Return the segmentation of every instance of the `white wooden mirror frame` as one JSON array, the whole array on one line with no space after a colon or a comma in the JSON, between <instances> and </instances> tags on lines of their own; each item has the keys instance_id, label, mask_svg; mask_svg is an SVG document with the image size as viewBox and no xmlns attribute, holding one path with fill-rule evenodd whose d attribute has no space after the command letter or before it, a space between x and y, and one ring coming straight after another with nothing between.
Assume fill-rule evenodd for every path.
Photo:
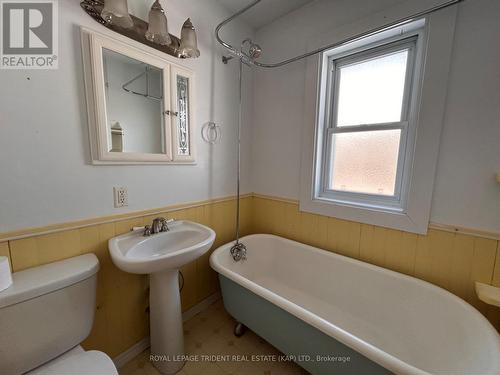
<instances>
[{"instance_id":1,"label":"white wooden mirror frame","mask_svg":"<svg viewBox=\"0 0 500 375\"><path fill-rule=\"evenodd\" d=\"M97 164L195 164L194 109L194 72L172 61L169 56L148 47L127 39L127 42L81 27L82 48L88 116L92 163ZM112 51L153 66L163 71L163 108L166 109L163 115L164 122L165 148L165 153L110 152L107 135L108 130L107 125L106 102L103 60L103 48ZM177 88L176 81L177 74L188 78L189 87L188 112L189 155L182 155L177 152L178 135L174 113L178 112Z\"/></svg>"}]
</instances>

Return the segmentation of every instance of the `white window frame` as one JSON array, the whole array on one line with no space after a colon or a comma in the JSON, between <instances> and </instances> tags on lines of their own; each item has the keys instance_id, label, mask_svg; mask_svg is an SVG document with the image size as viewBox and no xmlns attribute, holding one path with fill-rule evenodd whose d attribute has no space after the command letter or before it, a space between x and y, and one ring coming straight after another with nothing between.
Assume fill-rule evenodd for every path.
<instances>
[{"instance_id":1,"label":"white window frame","mask_svg":"<svg viewBox=\"0 0 500 375\"><path fill-rule=\"evenodd\" d=\"M397 26L335 49L325 52L318 58L308 58L306 70L306 95L301 174L300 210L358 222L425 234L428 227L437 160L446 99L448 77L457 8L451 7L404 25ZM401 189L396 197L328 190L324 188L328 180L323 173L330 170L325 164L325 156L330 150L327 143L332 127L331 114L333 110L327 97L332 84L331 63L347 56L389 45L410 38L416 38L413 79L411 85L411 100L408 104L407 124L397 124L398 128L403 128L408 131L408 135L401 134L401 140L405 141L404 150L400 148L400 165L404 165L399 178ZM382 124L382 127L389 128L396 124ZM346 35L346 27L337 34ZM319 39L324 43L333 42L325 39Z\"/></svg>"},{"instance_id":2,"label":"white window frame","mask_svg":"<svg viewBox=\"0 0 500 375\"><path fill-rule=\"evenodd\" d=\"M327 77L324 86L325 114L324 139L322 147L320 181L318 196L322 198L353 205L366 206L370 207L374 206L388 210L403 211L406 199L409 172L411 168L411 151L406 156L407 144L413 140L415 124L415 120L412 116L412 108L416 103L413 99L415 92L413 83L418 79L417 74L421 58L416 52L420 46L421 30L415 30L414 34L409 34L404 37L391 38L372 44L366 45L363 49L341 54L325 53L324 64L327 64ZM339 127L337 123L339 84L339 68L361 61L401 50L408 50L404 92L402 106L401 121L388 123L368 124ZM328 188L329 183L332 179L333 166L331 157L334 146L332 140L333 134L372 131L380 130L401 130L396 179L394 196L336 190Z\"/></svg>"}]
</instances>

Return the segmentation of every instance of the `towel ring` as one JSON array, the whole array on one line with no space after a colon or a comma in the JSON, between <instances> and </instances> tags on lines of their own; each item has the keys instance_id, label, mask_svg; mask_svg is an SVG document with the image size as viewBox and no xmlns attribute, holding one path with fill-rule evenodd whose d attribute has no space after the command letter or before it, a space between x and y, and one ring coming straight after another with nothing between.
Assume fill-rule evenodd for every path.
<instances>
[{"instance_id":1,"label":"towel ring","mask_svg":"<svg viewBox=\"0 0 500 375\"><path fill-rule=\"evenodd\" d=\"M205 124L204 124L202 128L202 137L204 141L210 144L215 144L219 142L221 138L221 131L220 126L213 122L209 122Z\"/></svg>"}]
</instances>

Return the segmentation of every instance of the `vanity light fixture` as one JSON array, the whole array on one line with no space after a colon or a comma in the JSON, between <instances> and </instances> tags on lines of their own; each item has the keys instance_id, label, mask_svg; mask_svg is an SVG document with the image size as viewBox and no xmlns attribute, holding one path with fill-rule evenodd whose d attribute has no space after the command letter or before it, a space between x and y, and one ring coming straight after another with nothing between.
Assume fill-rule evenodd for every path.
<instances>
[{"instance_id":1,"label":"vanity light fixture","mask_svg":"<svg viewBox=\"0 0 500 375\"><path fill-rule=\"evenodd\" d=\"M184 23L181 30L180 55L185 58L196 58L200 56L200 53L197 47L197 38L195 29L189 17Z\"/></svg>"},{"instance_id":2,"label":"vanity light fixture","mask_svg":"<svg viewBox=\"0 0 500 375\"><path fill-rule=\"evenodd\" d=\"M168 24L165 12L162 7L158 0L156 0L153 4L149 13L149 26L145 36L146 39L154 43L157 43L161 45L167 45L172 43L168 30Z\"/></svg>"},{"instance_id":3,"label":"vanity light fixture","mask_svg":"<svg viewBox=\"0 0 500 375\"><path fill-rule=\"evenodd\" d=\"M190 19L188 17L181 30L181 38L171 34L168 31L168 24L164 9L162 7L159 0L154 1L149 13L149 23L128 13L128 9L127 0L80 0L80 4L83 10L98 23L122 35L162 52L178 58L196 58L201 55L197 47L197 39L195 29Z\"/></svg>"},{"instance_id":4,"label":"vanity light fixture","mask_svg":"<svg viewBox=\"0 0 500 375\"><path fill-rule=\"evenodd\" d=\"M101 13L101 17L108 23L124 28L130 28L133 26L133 22L129 14L127 0L105 0L104 7Z\"/></svg>"}]
</instances>

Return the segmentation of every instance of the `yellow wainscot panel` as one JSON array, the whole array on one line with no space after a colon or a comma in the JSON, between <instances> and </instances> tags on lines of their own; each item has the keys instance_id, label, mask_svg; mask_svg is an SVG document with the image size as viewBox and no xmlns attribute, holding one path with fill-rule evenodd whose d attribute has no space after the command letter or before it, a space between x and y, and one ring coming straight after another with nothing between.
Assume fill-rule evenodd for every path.
<instances>
[{"instance_id":1,"label":"yellow wainscot panel","mask_svg":"<svg viewBox=\"0 0 500 375\"><path fill-rule=\"evenodd\" d=\"M429 230L428 235L418 235L417 242L416 254L415 259L415 277L428 281L431 281L431 276L432 252L430 245L431 230L430 232Z\"/></svg>"},{"instance_id":2,"label":"yellow wainscot panel","mask_svg":"<svg viewBox=\"0 0 500 375\"><path fill-rule=\"evenodd\" d=\"M209 213L210 207L213 205L204 205L197 207L197 220L200 224L208 226L210 226L210 217Z\"/></svg>"},{"instance_id":3,"label":"yellow wainscot panel","mask_svg":"<svg viewBox=\"0 0 500 375\"><path fill-rule=\"evenodd\" d=\"M252 218L251 203L251 197L247 197L243 199L242 199L240 208L241 212L240 222L241 228L241 234L244 235L248 235L248 234L252 233L251 222Z\"/></svg>"},{"instance_id":4,"label":"yellow wainscot panel","mask_svg":"<svg viewBox=\"0 0 500 375\"><path fill-rule=\"evenodd\" d=\"M38 265L38 259L37 244L34 236L30 238L27 238L18 240L10 241L11 260L12 264L13 272L17 272Z\"/></svg>"},{"instance_id":5,"label":"yellow wainscot panel","mask_svg":"<svg viewBox=\"0 0 500 375\"><path fill-rule=\"evenodd\" d=\"M78 229L80 241L80 254L91 253L98 253L101 242L98 224L93 226L86 227Z\"/></svg>"},{"instance_id":6,"label":"yellow wainscot panel","mask_svg":"<svg viewBox=\"0 0 500 375\"><path fill-rule=\"evenodd\" d=\"M80 255L80 236L78 230L72 230L43 236L36 237L38 248L39 265L44 264Z\"/></svg>"},{"instance_id":7,"label":"yellow wainscot panel","mask_svg":"<svg viewBox=\"0 0 500 375\"><path fill-rule=\"evenodd\" d=\"M7 242L2 242L4 243L0 243L0 256L5 256L10 259L9 260L11 271L12 269L12 264L10 254L9 243Z\"/></svg>"},{"instance_id":8,"label":"yellow wainscot panel","mask_svg":"<svg viewBox=\"0 0 500 375\"><path fill-rule=\"evenodd\" d=\"M316 228L317 216L313 214L306 212L300 212L299 217L300 222L299 233L300 242L307 244L311 244L315 235Z\"/></svg>"},{"instance_id":9,"label":"yellow wainscot panel","mask_svg":"<svg viewBox=\"0 0 500 375\"><path fill-rule=\"evenodd\" d=\"M318 237L316 242L318 247L326 250L327 246L328 232L328 226L329 222L327 217L325 216L320 216L318 217L318 221L317 223L318 229L317 233Z\"/></svg>"},{"instance_id":10,"label":"yellow wainscot panel","mask_svg":"<svg viewBox=\"0 0 500 375\"><path fill-rule=\"evenodd\" d=\"M469 296L469 290L471 286L470 277L474 252L474 237L466 235L458 234L454 237L453 252L451 260L450 281L449 290L460 297L467 300Z\"/></svg>"},{"instance_id":11,"label":"yellow wainscot panel","mask_svg":"<svg viewBox=\"0 0 500 375\"><path fill-rule=\"evenodd\" d=\"M197 291L197 302L201 301L217 291L219 286L217 273L213 271L209 264L209 258L213 250L211 250L200 257L196 261L196 269Z\"/></svg>"},{"instance_id":12,"label":"yellow wainscot panel","mask_svg":"<svg viewBox=\"0 0 500 375\"><path fill-rule=\"evenodd\" d=\"M288 203L284 203L284 209L285 237L295 240L297 240L300 226L299 213L297 204ZM258 221L259 219L258 217L253 220Z\"/></svg>"},{"instance_id":13,"label":"yellow wainscot panel","mask_svg":"<svg viewBox=\"0 0 500 375\"><path fill-rule=\"evenodd\" d=\"M387 229L371 225L363 224L361 227L360 252L360 256L363 261L377 265L383 267L385 262L385 245Z\"/></svg>"},{"instance_id":14,"label":"yellow wainscot panel","mask_svg":"<svg viewBox=\"0 0 500 375\"><path fill-rule=\"evenodd\" d=\"M138 227L143 226L143 219L141 218L135 218L137 219L132 219L121 221L116 222L115 225L115 235L119 235L124 234L128 232L130 232L133 227Z\"/></svg>"},{"instance_id":15,"label":"yellow wainscot panel","mask_svg":"<svg viewBox=\"0 0 500 375\"><path fill-rule=\"evenodd\" d=\"M373 230L373 233L370 246L372 247L372 259L371 263L383 267L386 265L387 240L389 229L375 226Z\"/></svg>"},{"instance_id":16,"label":"yellow wainscot panel","mask_svg":"<svg viewBox=\"0 0 500 375\"><path fill-rule=\"evenodd\" d=\"M455 234L441 231L433 231L431 238L431 244L430 242L432 257L431 268L432 282L446 289L450 289L451 260L453 255L453 247Z\"/></svg>"},{"instance_id":17,"label":"yellow wainscot panel","mask_svg":"<svg viewBox=\"0 0 500 375\"><path fill-rule=\"evenodd\" d=\"M335 218L328 218L327 231L326 248L328 251L337 252L339 241L340 220L339 220Z\"/></svg>"},{"instance_id":18,"label":"yellow wainscot panel","mask_svg":"<svg viewBox=\"0 0 500 375\"><path fill-rule=\"evenodd\" d=\"M359 223L348 221L343 220L339 220L338 223L339 226L338 231L338 251L342 254L356 259L360 259L360 242L361 224Z\"/></svg>"},{"instance_id":19,"label":"yellow wainscot panel","mask_svg":"<svg viewBox=\"0 0 500 375\"><path fill-rule=\"evenodd\" d=\"M148 313L147 309L148 303L148 275L139 275L122 272L120 272L120 279L119 292L121 299L122 330L124 331L123 340L123 344L125 348L130 347L147 335L148 331L146 324L146 317Z\"/></svg>"},{"instance_id":20,"label":"yellow wainscot panel","mask_svg":"<svg viewBox=\"0 0 500 375\"><path fill-rule=\"evenodd\" d=\"M269 233L268 216L266 205L268 201L261 198L254 198L254 229L256 233Z\"/></svg>"},{"instance_id":21,"label":"yellow wainscot panel","mask_svg":"<svg viewBox=\"0 0 500 375\"><path fill-rule=\"evenodd\" d=\"M183 287L181 293L181 297L182 311L185 311L190 308L194 306L197 302L197 268L196 261L194 261L185 265L181 269L182 275L184 279L183 283Z\"/></svg>"},{"instance_id":22,"label":"yellow wainscot panel","mask_svg":"<svg viewBox=\"0 0 500 375\"><path fill-rule=\"evenodd\" d=\"M410 275L413 275L417 241L417 235L410 233L393 230L388 230L387 233L386 245L385 262L386 267L393 270Z\"/></svg>"},{"instance_id":23,"label":"yellow wainscot panel","mask_svg":"<svg viewBox=\"0 0 500 375\"><path fill-rule=\"evenodd\" d=\"M286 230L284 223L284 215L285 215L283 203L276 201L270 201L268 205L268 212L270 223L269 229L271 233L279 236L284 234Z\"/></svg>"}]
</instances>

